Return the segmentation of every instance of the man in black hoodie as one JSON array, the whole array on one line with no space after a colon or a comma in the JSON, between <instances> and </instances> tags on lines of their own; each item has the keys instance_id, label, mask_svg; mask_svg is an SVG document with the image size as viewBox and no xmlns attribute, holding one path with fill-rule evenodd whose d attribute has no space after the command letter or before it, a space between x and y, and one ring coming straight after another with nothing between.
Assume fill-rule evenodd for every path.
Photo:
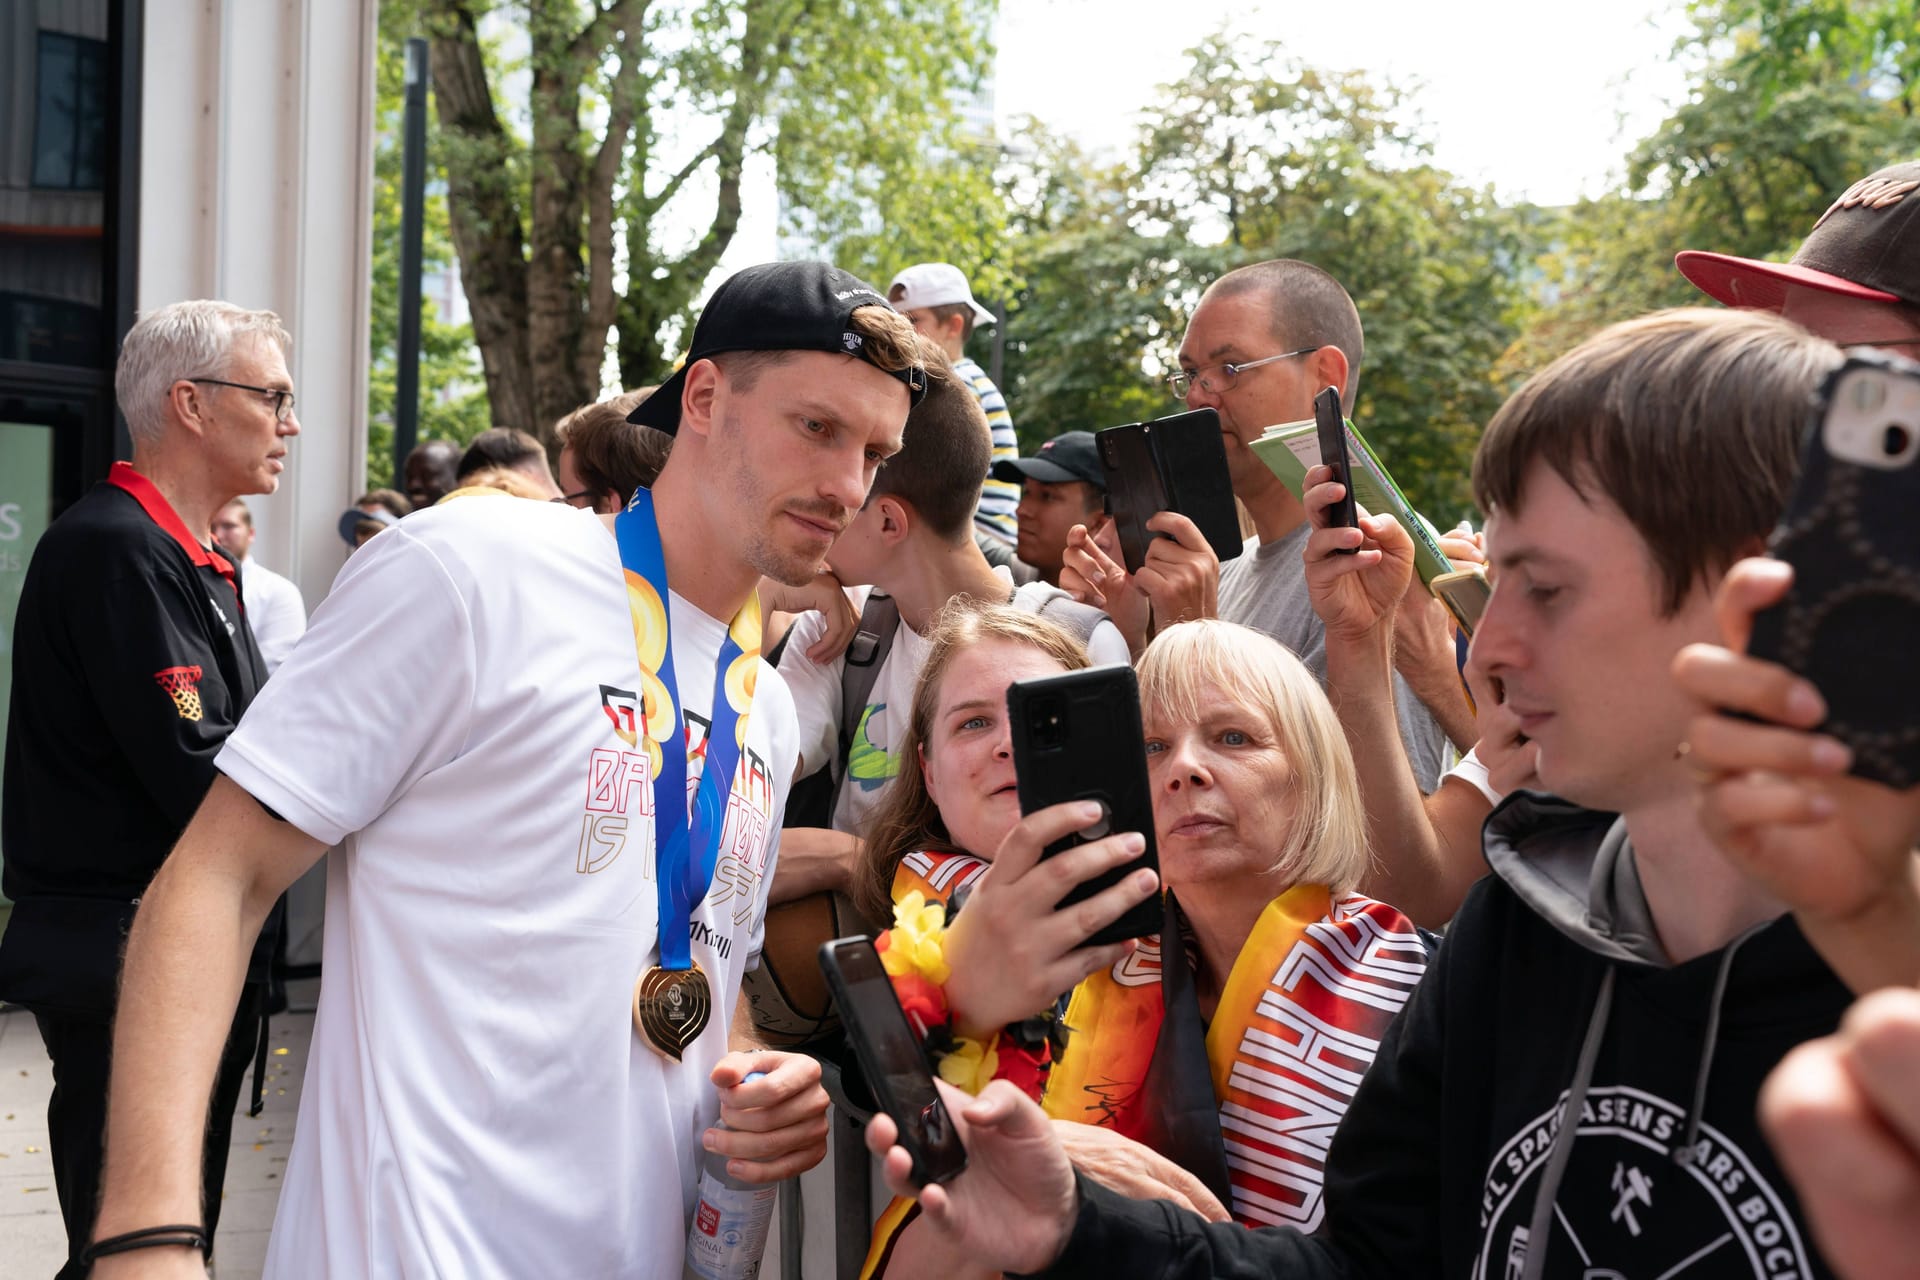
<instances>
[{"instance_id":1,"label":"man in black hoodie","mask_svg":"<svg viewBox=\"0 0 1920 1280\"><path fill-rule=\"evenodd\" d=\"M921 1193L924 1212L992 1266L1061 1276L1493 1277L1497 1280L1826 1276L1794 1198L1754 1121L1760 1081L1795 1044L1834 1029L1850 997L1780 905L1727 864L1700 825L1682 744L1693 707L1668 674L1680 646L1715 636L1712 591L1732 560L1759 547L1785 504L1809 394L1840 356L1834 347L1768 315L1682 311L1651 316L1606 330L1529 382L1488 425L1473 473L1497 589L1475 636L1476 653L1539 748L1538 775L1555 794L1518 793L1489 817L1484 843L1493 874L1476 885L1354 1099L1327 1155L1327 1220L1318 1235L1212 1226L1165 1203L1128 1201L1072 1173L1030 1106L998 1089L956 1109L973 1157L967 1175ZM1318 530L1309 557L1352 546L1380 553L1387 530ZM887 1151L888 1180L905 1190L905 1152ZM868 1144L886 1152L893 1126L878 1118Z\"/></svg>"}]
</instances>

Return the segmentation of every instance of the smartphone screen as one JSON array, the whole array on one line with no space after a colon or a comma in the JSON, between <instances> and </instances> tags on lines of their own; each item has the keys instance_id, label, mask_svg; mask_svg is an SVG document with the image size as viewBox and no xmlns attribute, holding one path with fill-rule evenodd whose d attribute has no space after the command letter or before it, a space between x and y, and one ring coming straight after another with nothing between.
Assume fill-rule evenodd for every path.
<instances>
[{"instance_id":1,"label":"smartphone screen","mask_svg":"<svg viewBox=\"0 0 1920 1280\"><path fill-rule=\"evenodd\" d=\"M1138 858L1079 884L1061 900L1062 907L1085 899L1117 883L1142 866L1159 870L1136 676L1130 668L1117 665L1012 683L1007 695L1018 796L1023 815L1066 801L1096 800L1106 806L1108 816L1100 827L1065 837L1042 852L1047 857L1110 832L1138 832L1147 844ZM1090 946L1158 933L1162 922L1162 900L1157 893L1087 940Z\"/></svg>"},{"instance_id":2,"label":"smartphone screen","mask_svg":"<svg viewBox=\"0 0 1920 1280\"><path fill-rule=\"evenodd\" d=\"M1346 494L1327 511L1327 526L1335 528L1358 528L1358 512L1352 488L1350 462L1339 391L1328 386L1315 397L1316 426L1321 463L1335 472L1332 479L1346 487ZM1354 554L1357 548L1343 548L1338 554Z\"/></svg>"},{"instance_id":3,"label":"smartphone screen","mask_svg":"<svg viewBox=\"0 0 1920 1280\"><path fill-rule=\"evenodd\" d=\"M920 1186L956 1177L966 1166L966 1151L937 1092L921 1039L909 1025L872 941L863 936L832 941L821 947L820 962L867 1081L882 1109L894 1120L899 1132L899 1142L913 1157L913 1181Z\"/></svg>"}]
</instances>

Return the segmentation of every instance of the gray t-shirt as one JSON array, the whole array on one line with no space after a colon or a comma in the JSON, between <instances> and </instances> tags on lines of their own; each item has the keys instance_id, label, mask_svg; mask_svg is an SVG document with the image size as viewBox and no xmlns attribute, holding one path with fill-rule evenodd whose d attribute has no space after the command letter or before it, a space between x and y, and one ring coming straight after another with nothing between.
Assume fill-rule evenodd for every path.
<instances>
[{"instance_id":1,"label":"gray t-shirt","mask_svg":"<svg viewBox=\"0 0 1920 1280\"><path fill-rule=\"evenodd\" d=\"M1304 524L1274 542L1262 545L1257 538L1247 540L1242 555L1222 564L1218 592L1219 617L1262 631L1288 647L1325 684L1325 627L1311 605L1304 573L1303 554L1311 525ZM1397 672L1393 677L1396 711L1401 733L1418 784L1425 793L1434 791L1445 768L1450 747L1443 730Z\"/></svg>"}]
</instances>

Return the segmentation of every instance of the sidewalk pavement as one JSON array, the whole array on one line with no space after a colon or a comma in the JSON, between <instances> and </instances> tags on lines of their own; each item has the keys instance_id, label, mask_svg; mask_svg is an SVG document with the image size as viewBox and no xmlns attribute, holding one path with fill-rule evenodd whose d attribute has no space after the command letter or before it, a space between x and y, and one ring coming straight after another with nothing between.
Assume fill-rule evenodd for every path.
<instances>
[{"instance_id":1,"label":"sidewalk pavement","mask_svg":"<svg viewBox=\"0 0 1920 1280\"><path fill-rule=\"evenodd\" d=\"M50 1280L65 1261L65 1234L54 1187L46 1123L46 1104L52 1087L50 1066L31 1013L9 1006L0 1012L0 1254L6 1275L21 1280ZM277 1015L272 1020L263 1113L257 1117L246 1116L253 1077L249 1069L235 1120L215 1255L217 1280L259 1280L290 1145L312 1030L317 982L290 983L291 1007L302 1012Z\"/></svg>"}]
</instances>

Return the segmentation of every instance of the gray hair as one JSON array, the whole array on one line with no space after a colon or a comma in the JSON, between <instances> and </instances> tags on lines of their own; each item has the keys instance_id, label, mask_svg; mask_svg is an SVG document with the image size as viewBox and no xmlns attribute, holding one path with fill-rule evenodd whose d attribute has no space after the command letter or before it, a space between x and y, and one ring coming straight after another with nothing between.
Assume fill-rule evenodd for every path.
<instances>
[{"instance_id":1,"label":"gray hair","mask_svg":"<svg viewBox=\"0 0 1920 1280\"><path fill-rule=\"evenodd\" d=\"M170 304L140 316L122 343L115 375L116 399L135 442L156 443L165 430L165 406L168 389L182 378L227 376L231 373L235 348L243 336L277 344L284 356L290 353L291 339L275 312L253 311L219 300L192 300Z\"/></svg>"}]
</instances>

